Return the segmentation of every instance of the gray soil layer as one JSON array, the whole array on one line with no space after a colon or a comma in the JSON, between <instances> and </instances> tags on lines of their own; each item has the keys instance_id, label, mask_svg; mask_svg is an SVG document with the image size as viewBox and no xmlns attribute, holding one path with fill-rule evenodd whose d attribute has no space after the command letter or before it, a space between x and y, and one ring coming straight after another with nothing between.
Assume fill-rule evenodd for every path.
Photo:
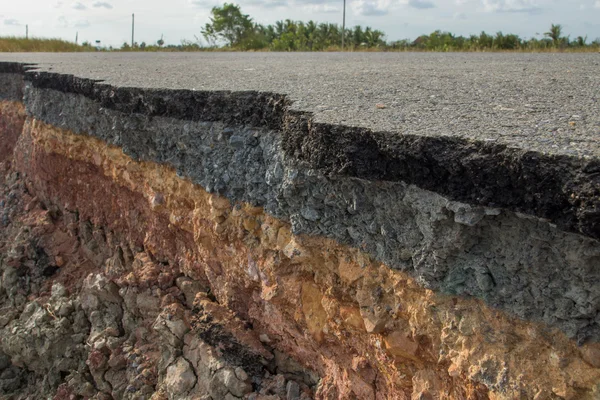
<instances>
[{"instance_id":1,"label":"gray soil layer","mask_svg":"<svg viewBox=\"0 0 600 400\"><path fill-rule=\"evenodd\" d=\"M2 88L0 91L0 100L9 101L22 101L23 97L23 88L24 84L23 79L23 73L0 73L0 88Z\"/></svg>"}]
</instances>

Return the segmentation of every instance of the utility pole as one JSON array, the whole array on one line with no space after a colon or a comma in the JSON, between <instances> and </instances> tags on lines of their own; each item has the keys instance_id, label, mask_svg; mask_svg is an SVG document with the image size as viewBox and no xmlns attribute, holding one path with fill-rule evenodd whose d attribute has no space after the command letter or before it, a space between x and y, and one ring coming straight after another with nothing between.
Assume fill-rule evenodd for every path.
<instances>
[{"instance_id":1,"label":"utility pole","mask_svg":"<svg viewBox=\"0 0 600 400\"><path fill-rule=\"evenodd\" d=\"M134 44L134 14L132 14L132 25L131 42L131 46L133 50Z\"/></svg>"},{"instance_id":2,"label":"utility pole","mask_svg":"<svg viewBox=\"0 0 600 400\"><path fill-rule=\"evenodd\" d=\"M76 33L75 44L78 44L78 30Z\"/></svg>"},{"instance_id":3,"label":"utility pole","mask_svg":"<svg viewBox=\"0 0 600 400\"><path fill-rule=\"evenodd\" d=\"M343 16L342 35L342 51L344 51L344 47L345 31L345 24L346 6L346 0L344 0L343 3Z\"/></svg>"},{"instance_id":4,"label":"utility pole","mask_svg":"<svg viewBox=\"0 0 600 400\"><path fill-rule=\"evenodd\" d=\"M28 25L26 25L26 39L28 39Z\"/></svg>"}]
</instances>

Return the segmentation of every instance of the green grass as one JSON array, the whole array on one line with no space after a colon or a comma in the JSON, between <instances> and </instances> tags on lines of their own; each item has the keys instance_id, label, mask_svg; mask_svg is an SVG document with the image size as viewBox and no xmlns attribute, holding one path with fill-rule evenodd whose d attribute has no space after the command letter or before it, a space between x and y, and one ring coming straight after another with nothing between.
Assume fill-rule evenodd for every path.
<instances>
[{"instance_id":1,"label":"green grass","mask_svg":"<svg viewBox=\"0 0 600 400\"><path fill-rule=\"evenodd\" d=\"M0 37L0 52L85 52L96 51L95 47L89 44L84 45L80 45L60 39L31 38L8 36L6 37ZM363 48L358 48L354 49L350 47L345 48L347 52L378 52L382 51L395 52L401 52L405 51L416 52L430 52L434 51L459 52L550 52L599 52L600 48L596 46L558 48L553 47L543 48L528 48L524 47L513 50L489 49L455 49L451 47L444 49L422 49L413 47L397 48L382 46L383 47ZM148 52L171 52L186 51L190 52L205 51L238 51L237 49L226 47L202 47L192 42L185 41L180 45L175 45L159 47L155 45L150 45L143 48L138 47L132 48L129 47L123 48L108 49L102 48L101 51L125 51ZM331 46L321 51L325 52L341 51L340 46ZM272 51L268 48L254 50L252 51L267 52Z\"/></svg>"},{"instance_id":2,"label":"green grass","mask_svg":"<svg viewBox=\"0 0 600 400\"><path fill-rule=\"evenodd\" d=\"M31 38L27 39L23 37L7 36L9 37L0 37L0 52L75 52L94 51L95 49L91 46L84 46L80 45L60 39Z\"/></svg>"}]
</instances>

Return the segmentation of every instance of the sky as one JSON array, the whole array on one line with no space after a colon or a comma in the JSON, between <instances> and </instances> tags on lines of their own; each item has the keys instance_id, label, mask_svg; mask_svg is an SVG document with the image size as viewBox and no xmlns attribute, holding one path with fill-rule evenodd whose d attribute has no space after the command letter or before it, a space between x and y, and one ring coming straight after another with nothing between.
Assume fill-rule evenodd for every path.
<instances>
[{"instance_id":1,"label":"sky","mask_svg":"<svg viewBox=\"0 0 600 400\"><path fill-rule=\"evenodd\" d=\"M562 24L565 34L572 37L587 36L590 41L600 37L600 0L347 0L346 25L350 27L357 25L368 26L385 31L387 40L412 39L438 29L464 35L485 31L489 33L515 33L524 38L537 37L547 31L552 23ZM79 42L100 40L102 45L120 47L122 43L131 41L131 14L135 12L135 38L137 42L155 43L162 35L166 44L179 44L183 40L202 40L201 29L209 20L211 7L223 4L216 0L26 0L15 1L2 0L0 11L0 36L11 35L24 36L27 24L30 36L43 37L56 37L74 41L78 32ZM343 0L233 0L257 22L267 24L286 19L337 23L341 24Z\"/></svg>"}]
</instances>

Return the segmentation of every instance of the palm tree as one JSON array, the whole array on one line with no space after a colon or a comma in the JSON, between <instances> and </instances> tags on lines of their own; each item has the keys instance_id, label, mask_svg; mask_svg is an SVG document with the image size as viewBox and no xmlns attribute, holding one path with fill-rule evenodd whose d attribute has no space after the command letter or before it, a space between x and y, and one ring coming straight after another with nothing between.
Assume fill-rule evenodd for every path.
<instances>
[{"instance_id":1,"label":"palm tree","mask_svg":"<svg viewBox=\"0 0 600 400\"><path fill-rule=\"evenodd\" d=\"M544 33L545 36L550 38L551 39L552 39L554 45L557 46L561 38L562 30L562 26L559 24L552 24L549 32Z\"/></svg>"},{"instance_id":2,"label":"palm tree","mask_svg":"<svg viewBox=\"0 0 600 400\"><path fill-rule=\"evenodd\" d=\"M265 36L268 43L271 43L277 36L275 29L273 25L269 25L265 27L264 27L262 32Z\"/></svg>"},{"instance_id":3,"label":"palm tree","mask_svg":"<svg viewBox=\"0 0 600 400\"><path fill-rule=\"evenodd\" d=\"M316 23L312 20L310 20L306 25L305 30L307 38L307 42L308 50L311 51L313 50L313 46L317 29L317 27Z\"/></svg>"},{"instance_id":4,"label":"palm tree","mask_svg":"<svg viewBox=\"0 0 600 400\"><path fill-rule=\"evenodd\" d=\"M276 21L275 30L276 33L278 38L279 38L285 33L285 29L283 21Z\"/></svg>"},{"instance_id":5,"label":"palm tree","mask_svg":"<svg viewBox=\"0 0 600 400\"><path fill-rule=\"evenodd\" d=\"M360 47L363 43L364 39L364 34L361 26L359 25L358 25L354 27L352 34L352 41L355 48L356 48Z\"/></svg>"},{"instance_id":6,"label":"palm tree","mask_svg":"<svg viewBox=\"0 0 600 400\"><path fill-rule=\"evenodd\" d=\"M288 32L295 34L296 32L296 24L295 22L290 20L291 19L286 19L284 23L285 27L285 31Z\"/></svg>"}]
</instances>

